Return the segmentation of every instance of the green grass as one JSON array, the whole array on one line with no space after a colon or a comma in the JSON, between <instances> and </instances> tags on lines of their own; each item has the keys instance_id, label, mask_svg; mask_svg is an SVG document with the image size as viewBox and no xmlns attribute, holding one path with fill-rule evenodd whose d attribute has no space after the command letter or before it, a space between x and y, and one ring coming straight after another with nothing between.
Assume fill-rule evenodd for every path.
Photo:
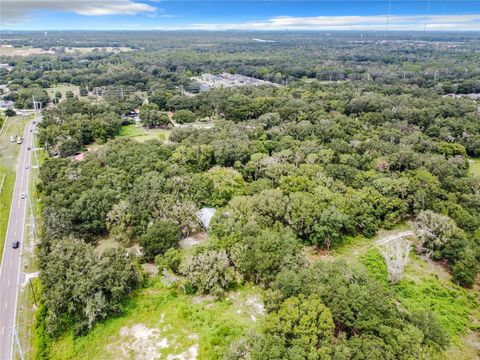
<instances>
[{"instance_id":1,"label":"green grass","mask_svg":"<svg viewBox=\"0 0 480 360\"><path fill-rule=\"evenodd\" d=\"M121 127L119 134L119 136L130 137L142 136L146 134L147 130L143 128L137 126L133 124L129 125L125 125Z\"/></svg>"},{"instance_id":2,"label":"green grass","mask_svg":"<svg viewBox=\"0 0 480 360\"><path fill-rule=\"evenodd\" d=\"M170 130L162 129L146 129L133 124L131 125L126 125L122 127L119 133L119 136L128 137L134 138L135 140L140 142L144 142L148 140L154 140L154 139L163 141L167 143L169 138Z\"/></svg>"},{"instance_id":3,"label":"green grass","mask_svg":"<svg viewBox=\"0 0 480 360\"><path fill-rule=\"evenodd\" d=\"M67 91L72 91L75 96L79 96L79 86L67 84L60 84L46 89L46 91L48 95L51 99L53 99L56 92L60 92L62 94L62 98L59 100L62 101L66 99L66 95Z\"/></svg>"},{"instance_id":4,"label":"green grass","mask_svg":"<svg viewBox=\"0 0 480 360\"><path fill-rule=\"evenodd\" d=\"M445 271L438 265L427 262L415 254L411 253L402 280L392 287L399 301L409 312L420 311L432 311L437 317L440 323L453 340L458 340L461 335L465 334L472 325L471 316L479 318L479 311L477 307L477 297L474 292L462 288L452 283L449 278L440 277L438 273ZM383 258L378 249L372 248L362 256L362 262L370 273L387 287L391 286L388 280L388 272Z\"/></svg>"},{"instance_id":5,"label":"green grass","mask_svg":"<svg viewBox=\"0 0 480 360\"><path fill-rule=\"evenodd\" d=\"M479 177L480 175L480 158L470 158L471 161L474 161L469 164L469 172L474 176Z\"/></svg>"},{"instance_id":6,"label":"green grass","mask_svg":"<svg viewBox=\"0 0 480 360\"><path fill-rule=\"evenodd\" d=\"M251 287L242 288L231 297L218 300L183 294L180 290L164 288L159 277L151 280L149 286L140 291L127 302L124 313L118 317L113 317L98 325L85 336L74 338L73 333L68 333L51 344L50 360L69 359L100 359L104 360L113 359L135 358L131 353L129 358L122 354L121 346L134 339L130 337L121 337L120 332L140 324L153 329L159 329L161 338L166 338L170 345L161 350L161 358L165 358L169 354L179 354L198 343L198 359L222 359L225 351L230 343L244 334L256 324L250 318L243 302L248 295L256 294L258 290Z\"/></svg>"},{"instance_id":7,"label":"green grass","mask_svg":"<svg viewBox=\"0 0 480 360\"><path fill-rule=\"evenodd\" d=\"M0 261L2 260L3 254L3 250L5 242L5 237L9 219L10 208L12 199L13 190L15 182L15 172L11 171L11 170L4 166L0 166L0 184L4 175L4 182L2 191L0 195Z\"/></svg>"}]
</instances>

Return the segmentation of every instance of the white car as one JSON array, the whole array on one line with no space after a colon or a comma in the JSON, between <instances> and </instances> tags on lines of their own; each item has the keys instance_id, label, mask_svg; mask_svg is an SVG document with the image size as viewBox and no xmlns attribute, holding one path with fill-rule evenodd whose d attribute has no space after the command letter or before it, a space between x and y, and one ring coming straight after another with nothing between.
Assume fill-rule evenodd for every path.
<instances>
[{"instance_id":1,"label":"white car","mask_svg":"<svg viewBox=\"0 0 480 360\"><path fill-rule=\"evenodd\" d=\"M21 199L25 199L26 198L26 194L25 193L21 193Z\"/></svg>"}]
</instances>

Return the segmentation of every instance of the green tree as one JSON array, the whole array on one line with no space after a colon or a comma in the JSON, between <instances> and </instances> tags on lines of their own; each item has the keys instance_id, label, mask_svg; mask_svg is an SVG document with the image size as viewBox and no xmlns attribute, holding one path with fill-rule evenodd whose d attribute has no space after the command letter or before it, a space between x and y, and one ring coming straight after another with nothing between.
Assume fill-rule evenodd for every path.
<instances>
[{"instance_id":1,"label":"green tree","mask_svg":"<svg viewBox=\"0 0 480 360\"><path fill-rule=\"evenodd\" d=\"M214 251L214 250L202 252L192 257L186 259L184 263L182 263L180 271L186 276L191 285L193 285L200 293L209 293L220 297L233 283L235 279L235 275L225 250Z\"/></svg>"},{"instance_id":2,"label":"green tree","mask_svg":"<svg viewBox=\"0 0 480 360\"><path fill-rule=\"evenodd\" d=\"M340 241L348 227L349 221L348 216L334 207L329 207L322 211L318 220L313 227L312 242L318 246L323 245L325 246L328 253L332 242Z\"/></svg>"},{"instance_id":3,"label":"green tree","mask_svg":"<svg viewBox=\"0 0 480 360\"><path fill-rule=\"evenodd\" d=\"M477 275L479 271L479 265L476 256L475 252L471 249L467 248L459 254L459 260L453 265L452 270L453 277L454 281L463 286L468 287L472 287L475 282Z\"/></svg>"},{"instance_id":4,"label":"green tree","mask_svg":"<svg viewBox=\"0 0 480 360\"><path fill-rule=\"evenodd\" d=\"M195 114L191 111L186 109L180 109L175 112L172 118L173 120L174 121L180 124L190 123L195 122L196 118Z\"/></svg>"},{"instance_id":5,"label":"green tree","mask_svg":"<svg viewBox=\"0 0 480 360\"><path fill-rule=\"evenodd\" d=\"M218 167L214 167L206 173L208 177L213 183L212 205L219 206L224 206L233 196L244 194L246 190L244 179L238 171L230 168Z\"/></svg>"},{"instance_id":6,"label":"green tree","mask_svg":"<svg viewBox=\"0 0 480 360\"><path fill-rule=\"evenodd\" d=\"M178 246L181 234L178 226L170 220L160 220L149 227L146 233L140 238L139 242L142 247L145 259L150 260L154 258L158 255L162 255L171 248L179 247Z\"/></svg>"},{"instance_id":7,"label":"green tree","mask_svg":"<svg viewBox=\"0 0 480 360\"><path fill-rule=\"evenodd\" d=\"M44 302L48 313L46 318L48 331L56 335L69 324L74 324L75 331L79 333L92 328L95 323L106 318L108 314L119 313L122 309L122 301L136 286L140 277L131 259L122 248L109 249L102 253L95 252L94 247L80 240L65 238L52 244L50 252L40 257L40 276L42 283Z\"/></svg>"}]
</instances>

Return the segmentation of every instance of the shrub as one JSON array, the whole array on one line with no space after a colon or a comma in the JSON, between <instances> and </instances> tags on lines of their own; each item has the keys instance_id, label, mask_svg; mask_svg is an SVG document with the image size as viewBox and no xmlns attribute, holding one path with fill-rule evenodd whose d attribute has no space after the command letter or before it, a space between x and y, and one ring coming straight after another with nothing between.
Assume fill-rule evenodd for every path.
<instances>
[{"instance_id":1,"label":"shrub","mask_svg":"<svg viewBox=\"0 0 480 360\"><path fill-rule=\"evenodd\" d=\"M182 124L186 123L190 123L195 122L196 118L195 114L191 111L186 109L180 109L175 112L173 116L173 120L178 123Z\"/></svg>"},{"instance_id":2,"label":"shrub","mask_svg":"<svg viewBox=\"0 0 480 360\"><path fill-rule=\"evenodd\" d=\"M154 259L156 255L161 255L171 248L177 247L181 235L179 227L170 220L160 220L152 225L140 239L140 245L142 246L145 259L149 260Z\"/></svg>"},{"instance_id":3,"label":"shrub","mask_svg":"<svg viewBox=\"0 0 480 360\"><path fill-rule=\"evenodd\" d=\"M191 285L193 285L200 293L209 293L218 296L222 295L230 286L234 282L235 276L233 269L230 265L230 261L224 249L219 251L206 251L188 259L181 265L181 271L188 279Z\"/></svg>"}]
</instances>

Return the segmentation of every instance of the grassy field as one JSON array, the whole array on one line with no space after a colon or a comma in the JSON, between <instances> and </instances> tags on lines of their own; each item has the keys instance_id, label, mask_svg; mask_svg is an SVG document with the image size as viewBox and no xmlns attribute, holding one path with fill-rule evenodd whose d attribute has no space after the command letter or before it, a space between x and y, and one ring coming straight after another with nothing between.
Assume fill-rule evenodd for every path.
<instances>
[{"instance_id":1,"label":"grassy field","mask_svg":"<svg viewBox=\"0 0 480 360\"><path fill-rule=\"evenodd\" d=\"M49 53L40 48L36 48L29 46L25 46L23 47L16 48L12 47L0 47L0 56L26 56L35 55L45 54Z\"/></svg>"},{"instance_id":2,"label":"grassy field","mask_svg":"<svg viewBox=\"0 0 480 360\"><path fill-rule=\"evenodd\" d=\"M469 170L472 175L479 177L480 175L480 158L470 158L471 161L469 165Z\"/></svg>"},{"instance_id":3,"label":"grassy field","mask_svg":"<svg viewBox=\"0 0 480 360\"><path fill-rule=\"evenodd\" d=\"M51 99L53 99L56 92L60 92L62 94L62 98L59 100L62 101L66 98L66 92L68 91L72 91L75 96L79 96L79 86L72 85L68 84L59 84L61 85L56 85L56 86L45 89L48 95Z\"/></svg>"},{"instance_id":4,"label":"grassy field","mask_svg":"<svg viewBox=\"0 0 480 360\"><path fill-rule=\"evenodd\" d=\"M171 130L161 129L146 129L133 124L131 125L127 125L122 127L120 131L119 136L128 137L134 138L136 141L143 142L154 139L163 141L164 142L168 142L169 135Z\"/></svg>"},{"instance_id":5,"label":"grassy field","mask_svg":"<svg viewBox=\"0 0 480 360\"><path fill-rule=\"evenodd\" d=\"M206 296L185 295L179 290L164 288L159 276L149 281L149 285L129 301L123 314L98 325L86 336L74 338L71 332L51 345L51 360L70 359L92 360L97 359L107 360L112 359L151 359L158 358L165 359L169 355L175 355L184 358L196 354L198 359L222 359L227 346L230 342L244 334L258 323L252 319L260 316L248 303L247 299L259 298L257 289L249 287L242 288L232 292L223 299L218 301Z\"/></svg>"},{"instance_id":6,"label":"grassy field","mask_svg":"<svg viewBox=\"0 0 480 360\"><path fill-rule=\"evenodd\" d=\"M450 273L441 265L421 257L413 251L410 253L409 260L404 271L403 277L395 286L390 284L386 265L380 252L375 246L355 248L351 253L351 257L361 261L368 271L386 286L393 290L401 306L410 312L421 311L432 311L450 338L451 344L444 354L444 359L453 359L472 360L477 359L476 354L479 345L469 340L478 330L477 325L480 321L480 308L478 307L479 295L475 289L465 289L452 283ZM385 235L393 233L388 231Z\"/></svg>"},{"instance_id":7,"label":"grassy field","mask_svg":"<svg viewBox=\"0 0 480 360\"><path fill-rule=\"evenodd\" d=\"M17 160L19 154L20 146L15 143L10 142L9 137L12 135L23 134L23 130L26 124L32 117L27 118L16 116L7 119L0 135L0 184L3 180L3 187L0 194L0 261L3 255L3 249L9 217L16 172Z\"/></svg>"},{"instance_id":8,"label":"grassy field","mask_svg":"<svg viewBox=\"0 0 480 360\"><path fill-rule=\"evenodd\" d=\"M480 345L476 336L480 322L480 309L478 305L479 297L478 291L474 289L465 289L452 283L450 273L441 265L430 260L426 260L412 250L402 280L395 285L390 284L386 264L380 252L374 242L381 238L411 229L409 224L405 223L397 226L392 230L381 230L375 237L370 239L360 236L348 238L339 246L328 254L316 252L311 247L307 251L307 255L311 261L333 261L340 258L351 264L361 264L378 280L394 292L399 303L402 307L411 312L418 311L432 311L450 337L451 345L442 356L442 359L461 360L474 360Z\"/></svg>"},{"instance_id":9,"label":"grassy field","mask_svg":"<svg viewBox=\"0 0 480 360\"><path fill-rule=\"evenodd\" d=\"M29 46L18 47L20 48L8 47L0 47L0 56L25 56L46 54L50 54L51 52L43 50L42 48L37 48ZM126 47L73 47L71 48L65 48L65 52L68 54L73 54L78 53L84 55L89 53L96 49L100 52L126 52L134 50L133 49Z\"/></svg>"}]
</instances>

